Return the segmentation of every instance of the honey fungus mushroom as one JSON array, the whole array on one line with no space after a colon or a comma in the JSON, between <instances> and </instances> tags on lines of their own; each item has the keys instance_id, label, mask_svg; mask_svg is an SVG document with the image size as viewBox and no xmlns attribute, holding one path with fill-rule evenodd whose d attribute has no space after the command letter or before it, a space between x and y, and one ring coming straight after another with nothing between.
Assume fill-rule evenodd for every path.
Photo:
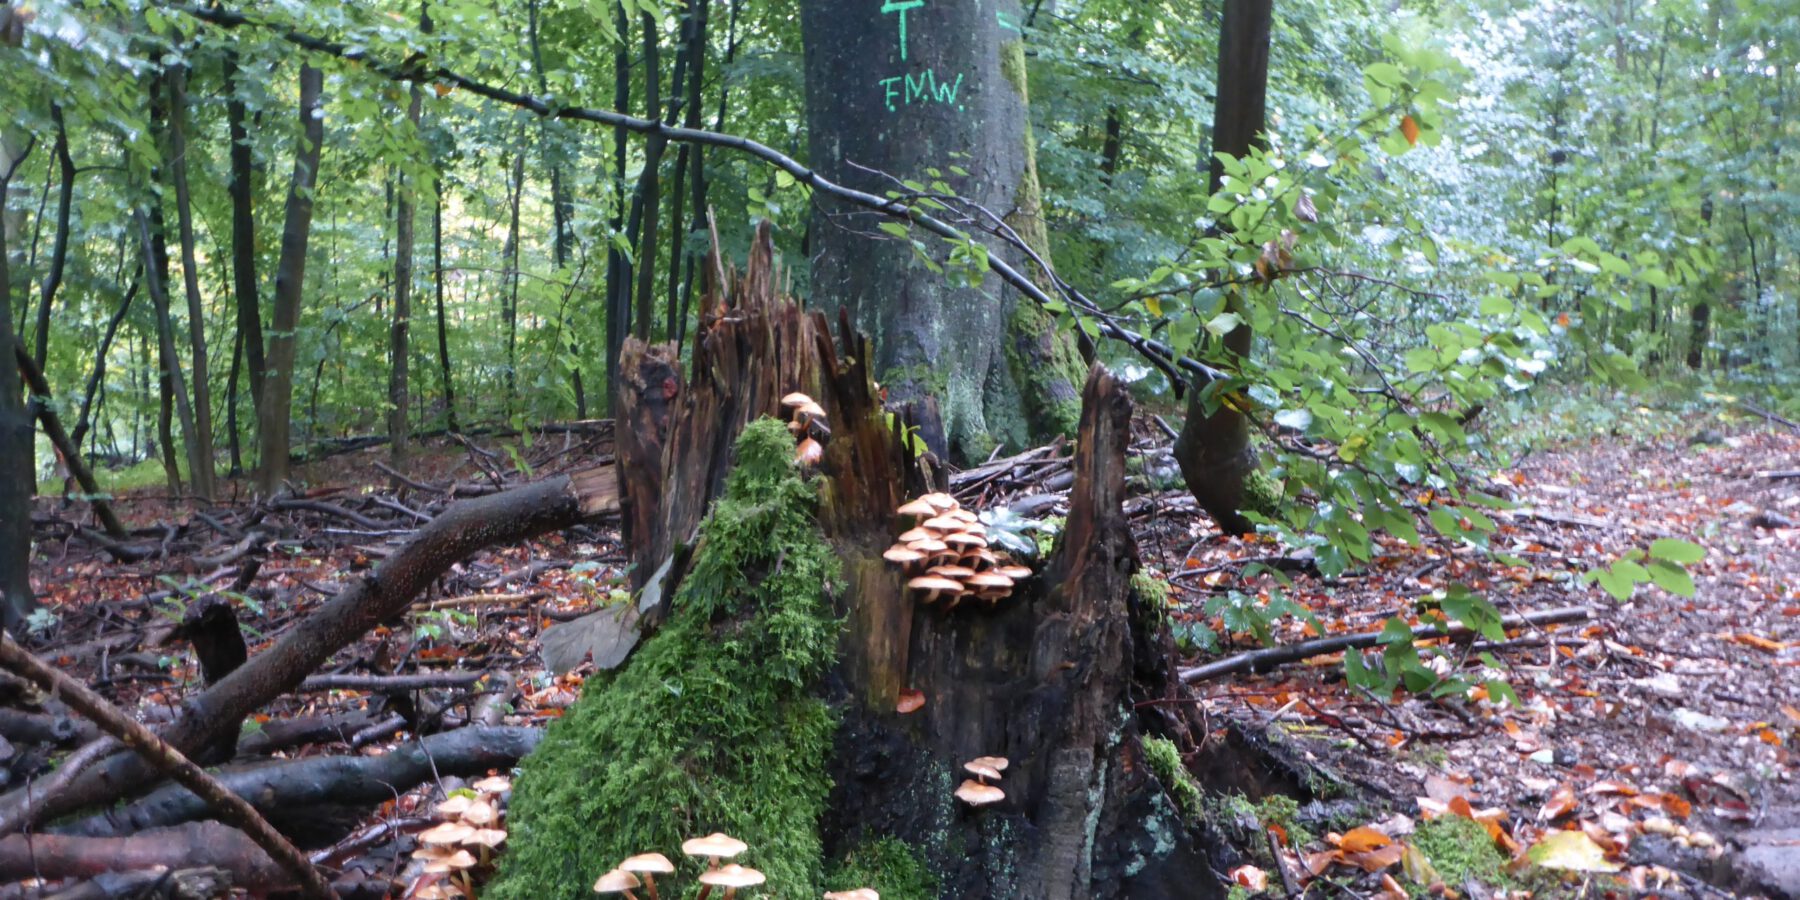
<instances>
[{"instance_id":1,"label":"honey fungus mushroom","mask_svg":"<svg viewBox=\"0 0 1800 900\"><path fill-rule=\"evenodd\" d=\"M711 888L716 886L726 888L722 900L733 900L739 888L755 886L765 882L766 877L759 871L736 864L731 864L704 872L698 879L703 886L698 900L704 900L709 895Z\"/></svg>"},{"instance_id":2,"label":"honey fungus mushroom","mask_svg":"<svg viewBox=\"0 0 1800 900\"><path fill-rule=\"evenodd\" d=\"M973 807L979 807L998 802L1006 797L1004 791L998 787L981 783L975 780L965 780L954 793L955 797Z\"/></svg>"}]
</instances>

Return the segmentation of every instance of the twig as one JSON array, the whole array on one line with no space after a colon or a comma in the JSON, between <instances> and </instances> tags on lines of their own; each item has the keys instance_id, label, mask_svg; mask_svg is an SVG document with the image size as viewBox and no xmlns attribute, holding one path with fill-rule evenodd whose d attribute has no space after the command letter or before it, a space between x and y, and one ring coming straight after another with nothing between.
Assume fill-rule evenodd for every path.
<instances>
[{"instance_id":1,"label":"twig","mask_svg":"<svg viewBox=\"0 0 1800 900\"><path fill-rule=\"evenodd\" d=\"M1243 653L1179 671L1179 677L1185 683L1193 683L1242 672L1262 672L1281 665L1345 650L1372 646L1380 642L1385 632L1370 632L1361 634L1345 635ZM1563 623L1591 618L1592 610L1586 607L1564 607L1521 615L1503 617L1500 622L1504 628ZM1447 630L1438 626L1421 625L1412 629L1413 639L1419 639L1449 636L1464 637L1474 634L1472 629L1460 625Z\"/></svg>"},{"instance_id":2,"label":"twig","mask_svg":"<svg viewBox=\"0 0 1800 900\"><path fill-rule=\"evenodd\" d=\"M1796 422L1772 412L1743 401L1739 401L1738 405L1747 411L1769 421L1784 425L1800 432L1800 422Z\"/></svg>"},{"instance_id":3,"label":"twig","mask_svg":"<svg viewBox=\"0 0 1800 900\"><path fill-rule=\"evenodd\" d=\"M329 881L287 839L274 829L248 802L230 791L143 725L80 682L48 666L13 641L10 636L0 635L0 665L51 692L144 758L148 763L207 801L222 819L244 831L252 840L298 880L304 896L334 900L337 896Z\"/></svg>"}]
</instances>

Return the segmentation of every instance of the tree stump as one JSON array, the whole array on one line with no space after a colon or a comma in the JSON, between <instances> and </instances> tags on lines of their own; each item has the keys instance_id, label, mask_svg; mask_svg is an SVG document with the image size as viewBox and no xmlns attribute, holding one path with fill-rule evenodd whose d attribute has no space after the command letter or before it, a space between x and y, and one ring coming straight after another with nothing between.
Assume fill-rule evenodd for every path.
<instances>
[{"instance_id":1,"label":"tree stump","mask_svg":"<svg viewBox=\"0 0 1800 900\"><path fill-rule=\"evenodd\" d=\"M627 343L619 435L621 487L636 586L653 585L663 599L674 595L694 533L729 469L732 441L758 415L785 417L780 397L802 391L825 407L830 431L818 472L820 526L842 560L844 584L835 600L845 619L838 665L822 689L839 714L828 812L820 827L828 857L843 859L877 838L899 838L936 878L939 897L1145 898L1223 895L1200 832L1186 823L1143 751L1147 730L1193 747L1188 705L1136 702L1185 696L1172 668L1165 626L1131 589L1138 553L1122 509L1131 405L1124 386L1099 366L1085 383L1070 510L1060 543L1038 572L992 609L974 603L949 611L920 603L881 554L902 527L895 507L945 480L930 456L914 457L870 376L871 345L842 319L834 342L824 317L776 295L781 278L766 228L758 232L745 272L725 272L716 250L689 377L681 379L673 348ZM1002 802L977 809L953 799L964 761L988 755L1008 757ZM924 707L910 716L895 711L902 690L922 691Z\"/></svg>"}]
</instances>

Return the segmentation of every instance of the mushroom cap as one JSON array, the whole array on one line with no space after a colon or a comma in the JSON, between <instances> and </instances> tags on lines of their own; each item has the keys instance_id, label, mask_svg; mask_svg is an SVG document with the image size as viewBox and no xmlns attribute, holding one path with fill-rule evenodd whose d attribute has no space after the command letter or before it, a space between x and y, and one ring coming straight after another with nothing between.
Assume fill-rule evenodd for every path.
<instances>
[{"instance_id":1,"label":"mushroom cap","mask_svg":"<svg viewBox=\"0 0 1800 900\"><path fill-rule=\"evenodd\" d=\"M880 896L875 890L868 888L857 888L852 890L837 892L828 892L823 895L824 900L880 900Z\"/></svg>"},{"instance_id":2,"label":"mushroom cap","mask_svg":"<svg viewBox=\"0 0 1800 900\"><path fill-rule=\"evenodd\" d=\"M960 504L955 498L948 494L940 492L935 492L922 495L920 499L941 511L958 508Z\"/></svg>"},{"instance_id":3,"label":"mushroom cap","mask_svg":"<svg viewBox=\"0 0 1800 900\"><path fill-rule=\"evenodd\" d=\"M827 414L824 408L814 400L808 399L805 403L801 404L795 408L796 414L813 418L825 418Z\"/></svg>"},{"instance_id":4,"label":"mushroom cap","mask_svg":"<svg viewBox=\"0 0 1800 900\"><path fill-rule=\"evenodd\" d=\"M943 512L942 515L946 517L955 519L973 525L979 526L979 518L977 514L972 511L965 508L956 507Z\"/></svg>"},{"instance_id":5,"label":"mushroom cap","mask_svg":"<svg viewBox=\"0 0 1800 900\"><path fill-rule=\"evenodd\" d=\"M977 761L971 761L964 764L963 769L969 773L985 779L998 780L1002 778L1000 770L988 765L983 764Z\"/></svg>"},{"instance_id":6,"label":"mushroom cap","mask_svg":"<svg viewBox=\"0 0 1800 900\"><path fill-rule=\"evenodd\" d=\"M723 833L716 832L705 837L689 839L683 842L681 849L684 854L691 856L703 856L717 859L734 857L748 849L748 845Z\"/></svg>"},{"instance_id":7,"label":"mushroom cap","mask_svg":"<svg viewBox=\"0 0 1800 900\"><path fill-rule=\"evenodd\" d=\"M973 573L963 580L967 587L984 596L992 595L1001 596L1010 593L1014 584L1013 580L998 572Z\"/></svg>"},{"instance_id":8,"label":"mushroom cap","mask_svg":"<svg viewBox=\"0 0 1800 900\"><path fill-rule=\"evenodd\" d=\"M995 571L1017 581L1029 578L1035 573L1029 567L1017 564L1008 564L997 567Z\"/></svg>"},{"instance_id":9,"label":"mushroom cap","mask_svg":"<svg viewBox=\"0 0 1800 900\"><path fill-rule=\"evenodd\" d=\"M470 825L462 822L445 822L418 834L418 839L423 843L429 845L450 845L460 843L470 836L476 829Z\"/></svg>"},{"instance_id":10,"label":"mushroom cap","mask_svg":"<svg viewBox=\"0 0 1800 900\"><path fill-rule=\"evenodd\" d=\"M1009 767L1009 761L1006 757L990 756L982 756L969 761L969 764L978 764L990 767L998 771L1004 772Z\"/></svg>"},{"instance_id":11,"label":"mushroom cap","mask_svg":"<svg viewBox=\"0 0 1800 900\"><path fill-rule=\"evenodd\" d=\"M908 714L916 711L924 706L927 698L923 692L915 689L904 689L899 694L896 704L896 711L901 714Z\"/></svg>"},{"instance_id":12,"label":"mushroom cap","mask_svg":"<svg viewBox=\"0 0 1800 900\"><path fill-rule=\"evenodd\" d=\"M793 392L784 396L781 401L783 406L791 408L798 408L808 403L814 402L810 396L799 392Z\"/></svg>"},{"instance_id":13,"label":"mushroom cap","mask_svg":"<svg viewBox=\"0 0 1800 900\"><path fill-rule=\"evenodd\" d=\"M921 522L922 527L933 529L942 532L959 532L966 529L967 523L960 520L943 515L939 515Z\"/></svg>"},{"instance_id":14,"label":"mushroom cap","mask_svg":"<svg viewBox=\"0 0 1800 900\"><path fill-rule=\"evenodd\" d=\"M478 864L478 860L465 849L457 849L429 855L423 867L423 871L429 873L447 872L471 868Z\"/></svg>"},{"instance_id":15,"label":"mushroom cap","mask_svg":"<svg viewBox=\"0 0 1800 900\"><path fill-rule=\"evenodd\" d=\"M962 555L962 564L978 571L989 570L997 566L1000 561L1000 557L987 547L977 547L969 550Z\"/></svg>"},{"instance_id":16,"label":"mushroom cap","mask_svg":"<svg viewBox=\"0 0 1800 900\"><path fill-rule=\"evenodd\" d=\"M925 517L934 517L937 513L936 508L922 499L916 499L896 508L896 514L903 515Z\"/></svg>"},{"instance_id":17,"label":"mushroom cap","mask_svg":"<svg viewBox=\"0 0 1800 900\"><path fill-rule=\"evenodd\" d=\"M593 890L597 893L620 893L641 886L641 881L631 872L615 869L605 873L595 882Z\"/></svg>"},{"instance_id":18,"label":"mushroom cap","mask_svg":"<svg viewBox=\"0 0 1800 900\"><path fill-rule=\"evenodd\" d=\"M507 832L501 829L475 829L465 841L465 845L478 845L493 848L497 847L506 840Z\"/></svg>"},{"instance_id":19,"label":"mushroom cap","mask_svg":"<svg viewBox=\"0 0 1800 900\"><path fill-rule=\"evenodd\" d=\"M475 798L465 794L457 794L451 796L444 801L436 805L435 809L438 813L448 817L454 817L459 816L464 812L475 802Z\"/></svg>"},{"instance_id":20,"label":"mushroom cap","mask_svg":"<svg viewBox=\"0 0 1800 900\"><path fill-rule=\"evenodd\" d=\"M917 550L904 544L895 544L884 551L883 558L890 562L905 565L923 560L927 557L923 551Z\"/></svg>"},{"instance_id":21,"label":"mushroom cap","mask_svg":"<svg viewBox=\"0 0 1800 900\"><path fill-rule=\"evenodd\" d=\"M955 797L972 806L981 806L997 802L1005 797L1004 791L995 786L982 784L972 779L964 781L954 793Z\"/></svg>"},{"instance_id":22,"label":"mushroom cap","mask_svg":"<svg viewBox=\"0 0 1800 900\"><path fill-rule=\"evenodd\" d=\"M469 805L460 816L463 821L476 826L484 826L496 821L498 814L493 804L485 800L477 800Z\"/></svg>"},{"instance_id":23,"label":"mushroom cap","mask_svg":"<svg viewBox=\"0 0 1800 900\"><path fill-rule=\"evenodd\" d=\"M944 539L947 544L959 547L966 551L972 548L985 548L989 543L985 537L971 532L961 532L947 535Z\"/></svg>"},{"instance_id":24,"label":"mushroom cap","mask_svg":"<svg viewBox=\"0 0 1800 900\"><path fill-rule=\"evenodd\" d=\"M907 546L911 549L928 554L944 553L949 548L945 542L932 538L909 542Z\"/></svg>"},{"instance_id":25,"label":"mushroom cap","mask_svg":"<svg viewBox=\"0 0 1800 900\"><path fill-rule=\"evenodd\" d=\"M629 872L666 873L674 872L675 868L672 862L662 854L652 852L632 856L622 861L617 868L621 871Z\"/></svg>"},{"instance_id":26,"label":"mushroom cap","mask_svg":"<svg viewBox=\"0 0 1800 900\"><path fill-rule=\"evenodd\" d=\"M492 775L472 783L470 787L482 793L499 793L509 790L511 786L511 780L504 776Z\"/></svg>"},{"instance_id":27,"label":"mushroom cap","mask_svg":"<svg viewBox=\"0 0 1800 900\"><path fill-rule=\"evenodd\" d=\"M922 575L908 581L907 586L910 589L923 591L927 593L925 600L929 602L941 595L958 595L966 592L962 583L953 579L935 575Z\"/></svg>"},{"instance_id":28,"label":"mushroom cap","mask_svg":"<svg viewBox=\"0 0 1800 900\"><path fill-rule=\"evenodd\" d=\"M920 540L933 539L940 539L940 534L935 531L921 527L916 527L903 532L895 539L901 543L909 543Z\"/></svg>"},{"instance_id":29,"label":"mushroom cap","mask_svg":"<svg viewBox=\"0 0 1800 900\"><path fill-rule=\"evenodd\" d=\"M731 888L747 887L764 883L766 878L762 872L733 863L702 873L698 879L702 884Z\"/></svg>"},{"instance_id":30,"label":"mushroom cap","mask_svg":"<svg viewBox=\"0 0 1800 900\"><path fill-rule=\"evenodd\" d=\"M940 565L931 567L927 570L928 574L961 581L977 574L973 569L958 565Z\"/></svg>"},{"instance_id":31,"label":"mushroom cap","mask_svg":"<svg viewBox=\"0 0 1800 900\"><path fill-rule=\"evenodd\" d=\"M816 440L809 436L800 441L796 447L795 457L802 465L814 465L822 458L823 452L822 445Z\"/></svg>"}]
</instances>

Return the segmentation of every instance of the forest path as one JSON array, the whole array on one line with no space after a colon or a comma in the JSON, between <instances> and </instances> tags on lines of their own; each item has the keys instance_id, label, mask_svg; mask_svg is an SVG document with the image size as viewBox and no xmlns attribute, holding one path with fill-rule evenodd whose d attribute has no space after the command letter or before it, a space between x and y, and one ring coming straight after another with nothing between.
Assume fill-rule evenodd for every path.
<instances>
[{"instance_id":1,"label":"forest path","mask_svg":"<svg viewBox=\"0 0 1800 900\"><path fill-rule=\"evenodd\" d=\"M1527 563L1509 568L1438 547L1386 544L1372 566L1332 582L1297 574L1288 595L1316 610L1328 634L1371 631L1417 598L1455 581L1483 590L1505 614L1586 603L1596 611L1589 622L1524 632L1493 649L1517 695L1518 707L1458 695L1430 701L1399 692L1383 697L1346 685L1339 657L1201 685L1208 710L1241 721L1263 722L1376 799L1386 793L1392 812L1427 818L1432 805L1464 794L1474 810L1505 810L1504 830L1523 847L1555 829L1580 825L1629 873L1654 880L1654 871L1629 868L1633 862L1679 868L1749 891L1799 892L1800 832L1800 800L1794 745L1800 738L1800 527L1800 478L1768 476L1800 468L1800 434L1756 426L1726 436L1707 429L1688 442L1672 435L1646 441L1600 436L1532 454L1501 478L1517 509L1501 516L1494 542ZM1689 568L1697 587L1691 600L1645 584L1621 604L1578 574L1665 536L1705 545L1706 559ZM1195 579L1174 579L1188 614L1224 590L1268 591L1268 575L1239 583L1228 566ZM1269 555L1271 547L1216 540L1182 561L1188 570L1212 568L1234 557ZM1719 837L1729 851L1719 865L1708 856L1705 837L1675 839L1661 822ZM1724 870L1734 857L1775 867L1746 881ZM1297 622L1276 628L1283 642L1303 639Z\"/></svg>"}]
</instances>

